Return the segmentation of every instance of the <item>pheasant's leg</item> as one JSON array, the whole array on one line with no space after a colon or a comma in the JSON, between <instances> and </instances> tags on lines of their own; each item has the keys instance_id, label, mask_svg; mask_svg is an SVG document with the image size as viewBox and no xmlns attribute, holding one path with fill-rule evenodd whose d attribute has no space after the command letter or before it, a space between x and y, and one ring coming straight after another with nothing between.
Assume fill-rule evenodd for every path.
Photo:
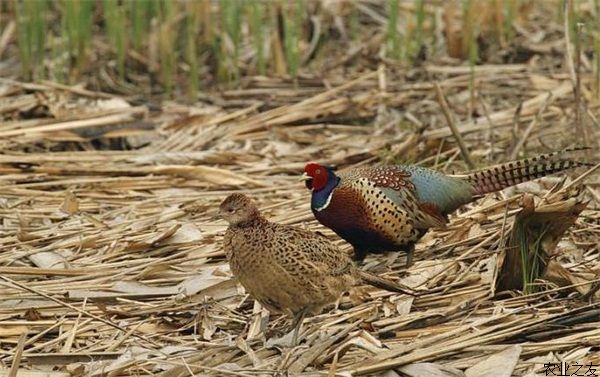
<instances>
[{"instance_id":1,"label":"pheasant's leg","mask_svg":"<svg viewBox=\"0 0 600 377\"><path fill-rule=\"evenodd\" d=\"M353 259L358 264L362 263L363 262L365 258L367 253L365 250L359 249L354 248Z\"/></svg>"},{"instance_id":2,"label":"pheasant's leg","mask_svg":"<svg viewBox=\"0 0 600 377\"><path fill-rule=\"evenodd\" d=\"M306 316L308 309L306 307L294 315L294 319L292 324L294 328L293 332L292 345L292 346L296 346L297 344L298 338L298 334L305 316Z\"/></svg>"}]
</instances>

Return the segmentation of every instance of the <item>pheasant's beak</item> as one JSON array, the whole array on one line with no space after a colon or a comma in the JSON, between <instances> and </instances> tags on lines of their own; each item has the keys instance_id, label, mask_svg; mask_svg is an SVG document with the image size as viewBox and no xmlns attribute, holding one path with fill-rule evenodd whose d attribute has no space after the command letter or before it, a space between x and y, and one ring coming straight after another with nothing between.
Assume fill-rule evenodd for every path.
<instances>
[{"instance_id":1,"label":"pheasant's beak","mask_svg":"<svg viewBox=\"0 0 600 377\"><path fill-rule=\"evenodd\" d=\"M301 176L300 180L303 181L307 181L313 178L311 177L305 172L301 175Z\"/></svg>"}]
</instances>

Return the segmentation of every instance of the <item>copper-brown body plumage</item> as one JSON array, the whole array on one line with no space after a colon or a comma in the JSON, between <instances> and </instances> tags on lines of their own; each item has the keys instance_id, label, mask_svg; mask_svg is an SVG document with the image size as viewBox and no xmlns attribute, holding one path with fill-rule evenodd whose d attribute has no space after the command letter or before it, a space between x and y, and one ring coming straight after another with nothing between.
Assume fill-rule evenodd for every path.
<instances>
[{"instance_id":1,"label":"copper-brown body plumage","mask_svg":"<svg viewBox=\"0 0 600 377\"><path fill-rule=\"evenodd\" d=\"M444 228L447 221L447 215L484 194L500 190L509 186L572 168L591 164L567 158L568 154L580 150L576 148L497 165L461 176L449 176L423 167L411 165L396 165L359 168L340 172L315 163L308 163L305 168L306 185L311 191L311 208L317 220L354 246L355 259L362 260L368 252L377 253L387 251L407 251L407 265L411 264L414 245L430 228Z\"/></svg>"}]
</instances>

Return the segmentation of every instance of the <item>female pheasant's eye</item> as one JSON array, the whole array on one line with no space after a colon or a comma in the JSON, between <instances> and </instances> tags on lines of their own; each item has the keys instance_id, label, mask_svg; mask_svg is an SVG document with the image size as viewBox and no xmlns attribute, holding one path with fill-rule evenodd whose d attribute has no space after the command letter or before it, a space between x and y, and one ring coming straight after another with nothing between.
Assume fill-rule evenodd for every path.
<instances>
[{"instance_id":1,"label":"female pheasant's eye","mask_svg":"<svg viewBox=\"0 0 600 377\"><path fill-rule=\"evenodd\" d=\"M234 213L236 211L232 208L231 208L227 211L230 213Z\"/></svg>"}]
</instances>

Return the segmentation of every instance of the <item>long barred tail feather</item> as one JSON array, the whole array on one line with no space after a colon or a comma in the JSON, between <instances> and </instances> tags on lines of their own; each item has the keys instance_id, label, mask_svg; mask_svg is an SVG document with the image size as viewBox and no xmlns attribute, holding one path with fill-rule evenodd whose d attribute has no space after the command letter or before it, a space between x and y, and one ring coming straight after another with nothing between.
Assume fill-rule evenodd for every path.
<instances>
[{"instance_id":1,"label":"long barred tail feather","mask_svg":"<svg viewBox=\"0 0 600 377\"><path fill-rule=\"evenodd\" d=\"M514 161L494 166L468 174L465 178L472 185L475 195L480 195L501 190L507 187L555 173L569 169L584 166L593 166L594 164L564 158L564 155L569 152L581 150L589 148L574 148L546 154L542 154L531 158Z\"/></svg>"}]
</instances>

